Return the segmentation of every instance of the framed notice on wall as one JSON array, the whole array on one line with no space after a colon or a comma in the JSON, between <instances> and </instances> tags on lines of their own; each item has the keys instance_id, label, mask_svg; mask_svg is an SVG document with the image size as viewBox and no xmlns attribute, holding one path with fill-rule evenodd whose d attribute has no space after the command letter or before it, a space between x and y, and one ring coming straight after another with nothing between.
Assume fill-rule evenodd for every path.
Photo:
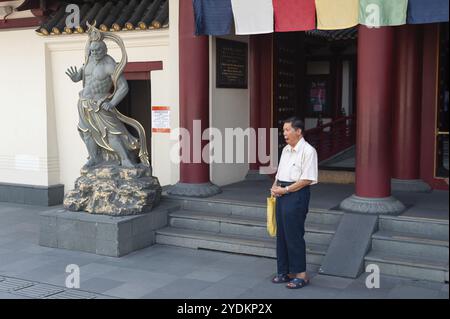
<instances>
[{"instance_id":1,"label":"framed notice on wall","mask_svg":"<svg viewBox=\"0 0 450 319\"><path fill-rule=\"evenodd\" d=\"M169 133L171 132L170 127L170 107L162 106L152 106L152 132L155 133Z\"/></svg>"},{"instance_id":2,"label":"framed notice on wall","mask_svg":"<svg viewBox=\"0 0 450 319\"><path fill-rule=\"evenodd\" d=\"M332 117L332 107L330 89L330 82L328 76L322 76L318 75L316 76L307 76L306 87L306 99L305 103L306 107L306 116L311 117L317 117L319 114L324 117Z\"/></svg>"},{"instance_id":3,"label":"framed notice on wall","mask_svg":"<svg viewBox=\"0 0 450 319\"><path fill-rule=\"evenodd\" d=\"M217 38L216 41L216 88L228 88L247 89L248 85L248 45L245 43Z\"/></svg>"}]
</instances>

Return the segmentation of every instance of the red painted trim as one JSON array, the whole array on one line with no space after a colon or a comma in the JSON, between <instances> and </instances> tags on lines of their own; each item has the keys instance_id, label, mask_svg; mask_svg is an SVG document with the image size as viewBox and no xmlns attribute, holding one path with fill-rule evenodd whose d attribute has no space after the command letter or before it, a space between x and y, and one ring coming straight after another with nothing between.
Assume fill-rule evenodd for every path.
<instances>
[{"instance_id":1,"label":"red painted trim","mask_svg":"<svg viewBox=\"0 0 450 319\"><path fill-rule=\"evenodd\" d=\"M421 162L420 169L421 179L428 183L434 189L445 190L449 191L449 186L444 182L446 180L434 178L435 161L436 127L437 95L437 91L439 36L439 24L429 24L424 26L423 60L422 115L421 146Z\"/></svg>"},{"instance_id":2,"label":"red painted trim","mask_svg":"<svg viewBox=\"0 0 450 319\"><path fill-rule=\"evenodd\" d=\"M335 87L334 98L335 102L334 105L333 120L335 120L341 117L342 98L343 66L342 59L342 55L341 57L340 55L335 58L332 77L334 77Z\"/></svg>"},{"instance_id":3,"label":"red painted trim","mask_svg":"<svg viewBox=\"0 0 450 319\"><path fill-rule=\"evenodd\" d=\"M151 72L154 71L163 70L163 61L153 61L151 62L129 62L126 66L124 72L125 78L128 80L150 80Z\"/></svg>"},{"instance_id":4,"label":"red painted trim","mask_svg":"<svg viewBox=\"0 0 450 319\"><path fill-rule=\"evenodd\" d=\"M0 20L0 29L6 29L21 28L36 27L40 25L41 19L35 17L31 17L29 18L8 19L6 21Z\"/></svg>"}]
</instances>

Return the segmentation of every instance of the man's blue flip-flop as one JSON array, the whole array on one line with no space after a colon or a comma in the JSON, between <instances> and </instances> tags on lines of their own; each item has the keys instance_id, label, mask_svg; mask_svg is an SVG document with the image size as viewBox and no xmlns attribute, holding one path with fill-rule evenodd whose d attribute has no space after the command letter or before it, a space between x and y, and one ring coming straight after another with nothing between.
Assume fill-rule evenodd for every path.
<instances>
[{"instance_id":1,"label":"man's blue flip-flop","mask_svg":"<svg viewBox=\"0 0 450 319\"><path fill-rule=\"evenodd\" d=\"M292 279L286 274L278 274L272 279L272 283L278 284L279 283L285 283L290 281Z\"/></svg>"},{"instance_id":2,"label":"man's blue flip-flop","mask_svg":"<svg viewBox=\"0 0 450 319\"><path fill-rule=\"evenodd\" d=\"M304 287L308 285L309 284L309 280L307 280L307 281L301 278L293 278L286 287L289 289L299 289Z\"/></svg>"}]
</instances>

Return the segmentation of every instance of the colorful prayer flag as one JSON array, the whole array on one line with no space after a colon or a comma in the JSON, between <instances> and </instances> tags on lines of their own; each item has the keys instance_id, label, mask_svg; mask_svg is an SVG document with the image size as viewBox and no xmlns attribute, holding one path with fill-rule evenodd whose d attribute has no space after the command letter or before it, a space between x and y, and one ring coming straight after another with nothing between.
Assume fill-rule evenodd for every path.
<instances>
[{"instance_id":1,"label":"colorful prayer flag","mask_svg":"<svg viewBox=\"0 0 450 319\"><path fill-rule=\"evenodd\" d=\"M449 0L409 0L408 7L408 11L407 24L419 24L432 23L449 22Z\"/></svg>"},{"instance_id":2,"label":"colorful prayer flag","mask_svg":"<svg viewBox=\"0 0 450 319\"><path fill-rule=\"evenodd\" d=\"M196 28L196 35L226 35L230 34L233 20L233 16L231 4L231 0L193 0Z\"/></svg>"},{"instance_id":3,"label":"colorful prayer flag","mask_svg":"<svg viewBox=\"0 0 450 319\"><path fill-rule=\"evenodd\" d=\"M275 17L275 31L280 32L299 31L314 30L316 21L315 16L315 0L273 0L273 4Z\"/></svg>"},{"instance_id":4,"label":"colorful prayer flag","mask_svg":"<svg viewBox=\"0 0 450 319\"><path fill-rule=\"evenodd\" d=\"M359 23L366 26L371 27L394 26L402 25L406 24L406 20L408 5L408 0L360 0L360 8Z\"/></svg>"},{"instance_id":5,"label":"colorful prayer flag","mask_svg":"<svg viewBox=\"0 0 450 319\"><path fill-rule=\"evenodd\" d=\"M274 17L272 0L231 0L235 24L236 34L240 35L251 34L257 34L272 33L274 30Z\"/></svg>"},{"instance_id":6,"label":"colorful prayer flag","mask_svg":"<svg viewBox=\"0 0 450 319\"><path fill-rule=\"evenodd\" d=\"M352 27L358 24L359 8L359 0L315 0L316 9L317 13L317 28L324 30L331 30L344 29Z\"/></svg>"}]
</instances>

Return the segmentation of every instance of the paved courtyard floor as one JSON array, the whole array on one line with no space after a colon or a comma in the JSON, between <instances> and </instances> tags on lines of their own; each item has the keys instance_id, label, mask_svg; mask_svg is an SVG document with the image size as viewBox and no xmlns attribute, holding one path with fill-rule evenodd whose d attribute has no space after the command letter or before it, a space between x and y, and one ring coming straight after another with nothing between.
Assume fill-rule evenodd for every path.
<instances>
[{"instance_id":1,"label":"paved courtyard floor","mask_svg":"<svg viewBox=\"0 0 450 319\"><path fill-rule=\"evenodd\" d=\"M308 287L298 290L289 290L283 285L275 285L269 282L276 269L276 261L272 259L158 245L141 250L120 258L106 257L85 253L38 246L39 224L39 213L50 208L6 203L0 203L0 299L37 298L110 298L193 299L358 299L398 299L405 298L434 299L449 299L448 284L412 280L381 275L380 289L368 289L365 284L367 273L356 279L333 277L311 273L311 283ZM66 267L71 264L79 266L80 272L80 290L70 290L64 287L67 276Z\"/></svg>"}]
</instances>

